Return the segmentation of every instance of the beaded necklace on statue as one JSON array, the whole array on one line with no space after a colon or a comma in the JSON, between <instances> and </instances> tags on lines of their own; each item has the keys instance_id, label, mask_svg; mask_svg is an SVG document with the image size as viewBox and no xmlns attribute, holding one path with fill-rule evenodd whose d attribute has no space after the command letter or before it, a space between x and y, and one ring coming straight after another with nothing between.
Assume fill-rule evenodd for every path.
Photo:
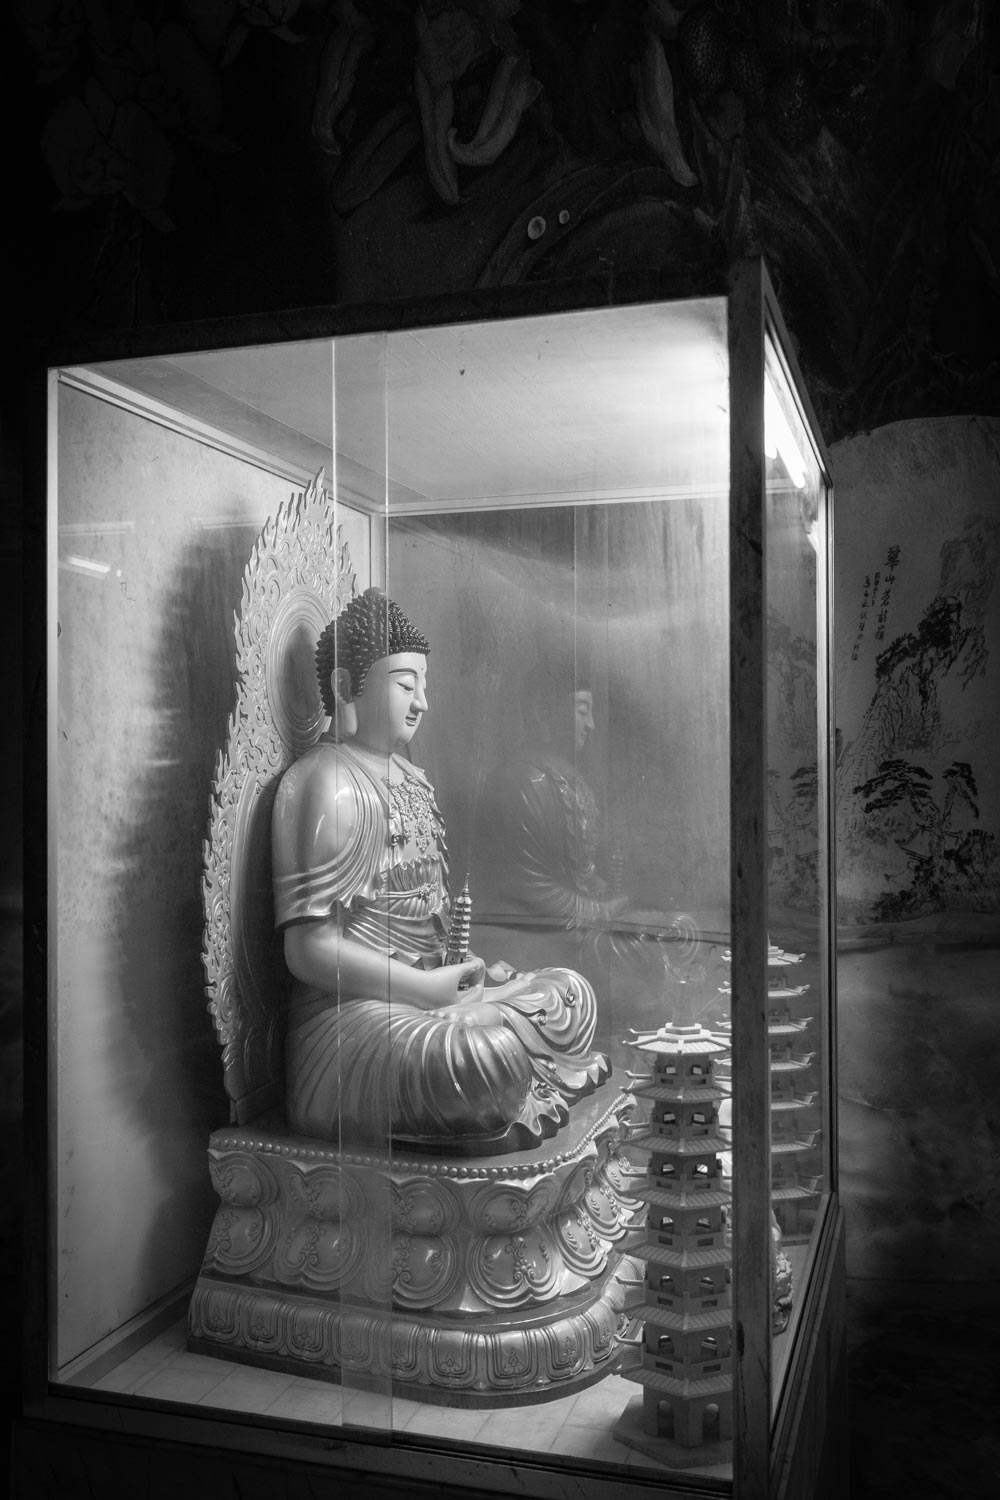
<instances>
[{"instance_id":1,"label":"beaded necklace on statue","mask_svg":"<svg viewBox=\"0 0 1000 1500\"><path fill-rule=\"evenodd\" d=\"M420 856L424 856L433 843L440 842L437 835L438 820L429 788L418 778L405 773L393 756L386 770L387 758L384 754L353 743L348 749L349 754L358 758L374 780L376 776L387 791L389 822L389 842L391 847L399 848L411 841ZM393 774L395 768L399 770L399 776Z\"/></svg>"}]
</instances>

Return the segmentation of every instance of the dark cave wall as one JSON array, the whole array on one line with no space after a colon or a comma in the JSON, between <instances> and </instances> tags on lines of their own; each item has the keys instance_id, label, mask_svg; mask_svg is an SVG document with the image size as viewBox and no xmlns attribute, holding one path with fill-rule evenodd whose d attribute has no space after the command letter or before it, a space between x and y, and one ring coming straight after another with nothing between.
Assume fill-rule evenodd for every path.
<instances>
[{"instance_id":1,"label":"dark cave wall","mask_svg":"<svg viewBox=\"0 0 1000 1500\"><path fill-rule=\"evenodd\" d=\"M703 272L761 250L771 266L828 440L904 417L993 409L997 401L997 360L984 312L998 297L1000 84L995 67L995 8L968 0L914 6L901 0L697 0L422 0L92 0L18 0L9 112L23 150L25 214L18 250L38 296L25 312L33 332L118 327L345 300L363 300L648 266Z\"/></svg>"}]
</instances>

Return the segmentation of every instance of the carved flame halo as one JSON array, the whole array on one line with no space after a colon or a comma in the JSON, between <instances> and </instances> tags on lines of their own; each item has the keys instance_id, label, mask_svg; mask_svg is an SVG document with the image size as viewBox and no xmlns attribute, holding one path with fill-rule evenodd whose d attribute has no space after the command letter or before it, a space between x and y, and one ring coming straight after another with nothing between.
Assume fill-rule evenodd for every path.
<instances>
[{"instance_id":1,"label":"carved flame halo","mask_svg":"<svg viewBox=\"0 0 1000 1500\"><path fill-rule=\"evenodd\" d=\"M270 871L270 812L280 775L321 733L326 719L315 678L314 651L319 632L354 596L356 580L341 529L336 525L334 501L320 471L306 490L292 495L266 524L256 542L244 574L241 605L235 620L237 696L211 791L209 833L203 847L203 959L208 1005L223 1052L225 1085L235 1121L249 1120L281 1099L283 1066L281 1054L283 969L273 935Z\"/></svg>"}]
</instances>

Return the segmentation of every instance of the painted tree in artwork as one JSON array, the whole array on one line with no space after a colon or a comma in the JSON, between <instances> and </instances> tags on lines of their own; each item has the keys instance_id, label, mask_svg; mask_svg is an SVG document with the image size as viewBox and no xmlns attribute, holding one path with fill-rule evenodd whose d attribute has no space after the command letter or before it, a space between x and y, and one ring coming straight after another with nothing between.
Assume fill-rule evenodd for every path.
<instances>
[{"instance_id":1,"label":"painted tree in artwork","mask_svg":"<svg viewBox=\"0 0 1000 1500\"><path fill-rule=\"evenodd\" d=\"M1000 564L1000 525L993 516L978 512L968 517L962 530L941 545L938 585L911 627L900 632L877 653L872 693L856 731L842 736L836 769L837 841L842 914L852 907L863 920L913 916L959 903L974 911L1000 910L1000 834L980 827L980 801L972 768L976 745L991 753L991 711L986 705L989 652ZM983 798L983 815L991 825L995 816L989 796ZM952 760L961 745L965 758Z\"/></svg>"},{"instance_id":2,"label":"painted tree in artwork","mask_svg":"<svg viewBox=\"0 0 1000 1500\"><path fill-rule=\"evenodd\" d=\"M979 819L978 792L971 764L955 760L943 771L944 790L934 786L934 777L927 769L899 757L883 761L874 775L854 790L862 800L872 839L883 844L893 843L907 857L910 885L877 898L872 911L877 921L912 916L947 905L948 896L960 894L981 909L992 909L1000 890L1000 849L995 835L969 825Z\"/></svg>"},{"instance_id":3,"label":"painted tree in artwork","mask_svg":"<svg viewBox=\"0 0 1000 1500\"><path fill-rule=\"evenodd\" d=\"M817 900L819 873L819 787L817 761L798 766L786 779L772 767L768 772L769 829L769 885L773 893L790 906L811 908ZM787 798L781 794L787 782L789 788Z\"/></svg>"}]
</instances>

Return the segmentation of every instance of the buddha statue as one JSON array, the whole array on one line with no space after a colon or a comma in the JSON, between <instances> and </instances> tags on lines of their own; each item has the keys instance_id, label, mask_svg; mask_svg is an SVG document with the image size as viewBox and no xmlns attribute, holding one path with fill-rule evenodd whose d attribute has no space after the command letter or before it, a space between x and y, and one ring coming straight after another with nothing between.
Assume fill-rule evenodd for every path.
<instances>
[{"instance_id":1,"label":"buddha statue","mask_svg":"<svg viewBox=\"0 0 1000 1500\"><path fill-rule=\"evenodd\" d=\"M517 1150L551 1136L568 1120L571 1105L603 1083L610 1070L605 1056L593 1050L597 1003L590 983L570 968L548 967L517 973L472 956L459 963L445 963L449 901L446 830L431 784L405 753L428 708L428 642L382 592L372 588L349 603L321 634L316 653L317 673L331 727L287 769L278 787L271 824L275 918L293 980L286 1042L287 1118L291 1130L308 1137L376 1142L391 1139L440 1151L493 1153Z\"/></svg>"},{"instance_id":2,"label":"buddha statue","mask_svg":"<svg viewBox=\"0 0 1000 1500\"><path fill-rule=\"evenodd\" d=\"M210 834L204 846L205 963L210 1010L221 1045L231 1119L208 1138L208 1165L218 1204L189 1308L189 1346L200 1353L363 1385L457 1406L503 1406L580 1390L617 1365L623 1309L638 1272L626 1249L638 1210L623 1145L635 1099L603 1083L611 1070L594 1047L596 1007L592 986L551 957L511 970L470 955L465 895L449 900L446 832L432 786L409 758L409 746L428 708L428 642L379 590L355 598L355 572L321 474L269 519L249 557L237 630L238 694L213 790Z\"/></svg>"}]
</instances>

